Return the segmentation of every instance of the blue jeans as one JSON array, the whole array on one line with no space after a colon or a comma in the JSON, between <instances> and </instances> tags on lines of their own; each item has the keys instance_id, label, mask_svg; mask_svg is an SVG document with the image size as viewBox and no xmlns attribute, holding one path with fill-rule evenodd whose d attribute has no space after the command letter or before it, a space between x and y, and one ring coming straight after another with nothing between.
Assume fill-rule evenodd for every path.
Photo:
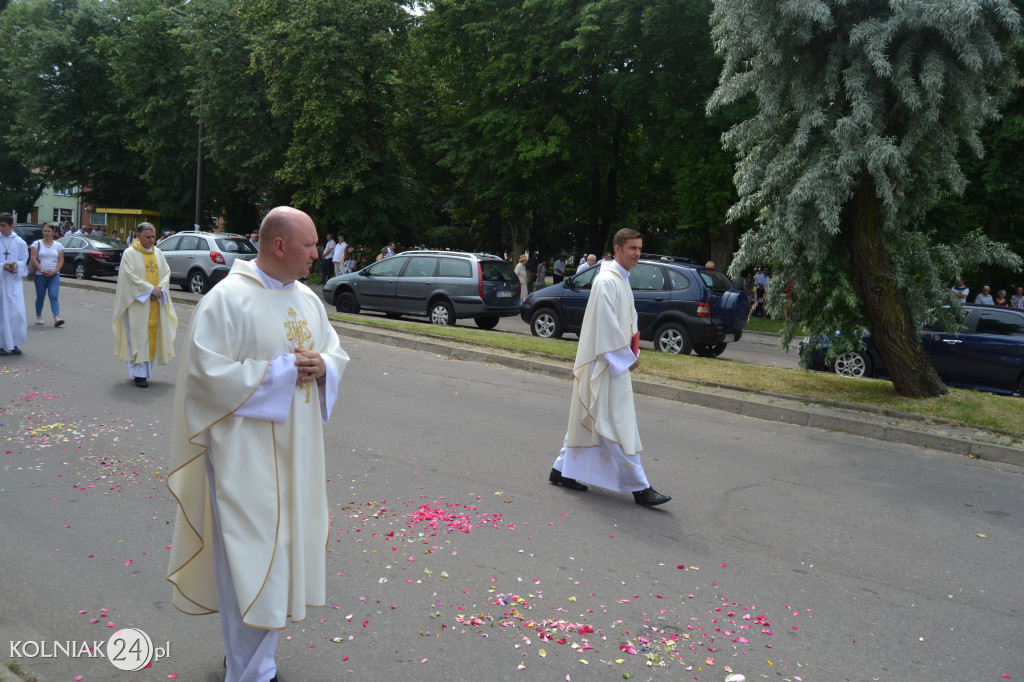
<instances>
[{"instance_id":1,"label":"blue jeans","mask_svg":"<svg viewBox=\"0 0 1024 682\"><path fill-rule=\"evenodd\" d=\"M48 294L51 310L55 318L59 316L59 303L58 296L60 281L59 272L49 276L45 276L41 273L37 271L35 275L36 300L35 302L36 316L40 317L42 313L44 300L44 296Z\"/></svg>"}]
</instances>

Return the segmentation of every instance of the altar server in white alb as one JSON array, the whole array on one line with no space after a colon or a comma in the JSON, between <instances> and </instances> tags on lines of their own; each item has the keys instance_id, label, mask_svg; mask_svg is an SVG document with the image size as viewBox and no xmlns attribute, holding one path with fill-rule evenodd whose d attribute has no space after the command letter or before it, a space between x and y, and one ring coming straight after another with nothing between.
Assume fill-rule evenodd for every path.
<instances>
[{"instance_id":1,"label":"altar server in white alb","mask_svg":"<svg viewBox=\"0 0 1024 682\"><path fill-rule=\"evenodd\" d=\"M329 530L323 426L336 404L341 376L348 361L319 297L297 279L306 276L318 256L316 227L308 215L289 206L272 209L261 223L256 261L236 260L229 275L199 302L184 346L175 399L169 488L179 504L167 579L174 585L172 604L189 616L219 613L226 656L226 682L264 682L278 679L274 654L280 629L307 618L307 608L326 605L326 546Z\"/></svg>"},{"instance_id":2,"label":"altar server in white alb","mask_svg":"<svg viewBox=\"0 0 1024 682\"><path fill-rule=\"evenodd\" d=\"M148 222L138 224L136 240L123 253L118 273L113 320L113 331L115 339L115 355L127 364L129 375L137 387L146 388L151 377L153 361L163 365L174 358L173 343L177 332L178 320L169 295L170 269L161 250L156 245L156 227Z\"/></svg>"},{"instance_id":3,"label":"altar server in white alb","mask_svg":"<svg viewBox=\"0 0 1024 682\"><path fill-rule=\"evenodd\" d=\"M0 292L0 356L9 355L21 355L22 351L18 346L25 343L27 336L27 323L22 282L27 273L28 247L18 234L13 232L14 219L11 213L0 213Z\"/></svg>"},{"instance_id":4,"label":"altar server in white alb","mask_svg":"<svg viewBox=\"0 0 1024 682\"><path fill-rule=\"evenodd\" d=\"M555 461L549 477L551 483L579 491L588 490L582 481L618 492L631 492L637 505L656 506L669 501L671 497L656 492L650 485L640 460L641 443L637 426L630 372L638 366L639 336L633 294L629 284L629 270L638 263L642 249L642 234L627 228L618 231L613 238L614 259L601 261L599 273L594 277L580 334L574 369L574 380L568 428L561 452Z\"/></svg>"}]
</instances>

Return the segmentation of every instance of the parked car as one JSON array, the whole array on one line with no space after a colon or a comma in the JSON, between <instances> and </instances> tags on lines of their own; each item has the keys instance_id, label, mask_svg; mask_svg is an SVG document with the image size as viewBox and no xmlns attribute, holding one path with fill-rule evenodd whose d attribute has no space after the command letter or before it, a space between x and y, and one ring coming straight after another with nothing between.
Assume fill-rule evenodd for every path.
<instances>
[{"instance_id":1,"label":"parked car","mask_svg":"<svg viewBox=\"0 0 1024 682\"><path fill-rule=\"evenodd\" d=\"M13 227L13 232L23 239L30 250L32 244L43 237L43 234L41 225L29 223L15 223ZM26 260L27 266L31 261L31 253Z\"/></svg>"},{"instance_id":2,"label":"parked car","mask_svg":"<svg viewBox=\"0 0 1024 682\"><path fill-rule=\"evenodd\" d=\"M323 296L326 302L334 305L339 312L355 314L363 310L382 311L393 317L405 315L427 316L434 325L454 325L458 319L472 318L481 329L493 329L501 317L514 316L520 311L520 284L511 264L497 256L479 253L419 250L404 252L374 263L358 271L333 277L323 286Z\"/></svg>"},{"instance_id":3,"label":"parked car","mask_svg":"<svg viewBox=\"0 0 1024 682\"><path fill-rule=\"evenodd\" d=\"M64 262L60 274L71 275L78 279L89 279L93 277L116 277L122 257L123 251L129 246L124 242L112 237L67 236L57 240L64 248Z\"/></svg>"},{"instance_id":4,"label":"parked car","mask_svg":"<svg viewBox=\"0 0 1024 682\"><path fill-rule=\"evenodd\" d=\"M1024 396L1024 311L1007 308L978 305L965 305L966 318L963 331L948 332L926 326L921 335L922 342L934 368L944 383L951 386L1009 395L1015 392ZM832 371L843 376L889 378L888 372L872 341L870 333L863 336L865 350L840 353L833 361L825 362L829 344L820 341L812 347L806 343L800 344L801 355L810 355L809 368L824 371Z\"/></svg>"},{"instance_id":5,"label":"parked car","mask_svg":"<svg viewBox=\"0 0 1024 682\"><path fill-rule=\"evenodd\" d=\"M256 246L242 235L227 233L214 233L195 231L184 231L176 234L160 242L158 246L164 254L171 272L171 282L180 285L182 289L197 294L205 293L214 285L226 277L236 259L254 260L258 253Z\"/></svg>"},{"instance_id":6,"label":"parked car","mask_svg":"<svg viewBox=\"0 0 1024 682\"><path fill-rule=\"evenodd\" d=\"M633 292L641 339L653 342L659 351L686 355L692 351L703 357L719 356L729 342L739 341L746 324L750 302L744 291L734 288L726 275L685 258L644 254L638 264L630 270L629 281ZM561 282L534 292L521 304L521 318L529 324L533 335L544 338L557 338L566 332L579 335L592 284L601 263Z\"/></svg>"},{"instance_id":7,"label":"parked car","mask_svg":"<svg viewBox=\"0 0 1024 682\"><path fill-rule=\"evenodd\" d=\"M13 231L21 237L29 247L36 241L43 238L42 226L38 224L26 223L16 223L13 227Z\"/></svg>"}]
</instances>

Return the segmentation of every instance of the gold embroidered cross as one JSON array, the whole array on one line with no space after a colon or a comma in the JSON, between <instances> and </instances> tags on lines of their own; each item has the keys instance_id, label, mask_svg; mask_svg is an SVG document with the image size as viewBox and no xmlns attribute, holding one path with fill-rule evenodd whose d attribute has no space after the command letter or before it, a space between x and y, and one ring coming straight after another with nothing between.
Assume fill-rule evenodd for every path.
<instances>
[{"instance_id":1,"label":"gold embroidered cross","mask_svg":"<svg viewBox=\"0 0 1024 682\"><path fill-rule=\"evenodd\" d=\"M283 323L288 332L287 339L295 344L295 350L305 350L304 344L311 339L312 334L309 329L307 321L298 317L297 313L293 308L289 308L287 312L291 319ZM305 402L310 404L313 381L308 381L301 384L305 392ZM309 350L313 350L313 345L310 344Z\"/></svg>"}]
</instances>

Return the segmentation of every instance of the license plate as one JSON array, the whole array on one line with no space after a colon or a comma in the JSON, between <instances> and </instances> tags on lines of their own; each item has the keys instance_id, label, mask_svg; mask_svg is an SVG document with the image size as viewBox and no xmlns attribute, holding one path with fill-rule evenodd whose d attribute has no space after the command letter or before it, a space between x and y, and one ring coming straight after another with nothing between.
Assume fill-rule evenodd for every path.
<instances>
[{"instance_id":1,"label":"license plate","mask_svg":"<svg viewBox=\"0 0 1024 682\"><path fill-rule=\"evenodd\" d=\"M498 298L510 298L514 295L512 291L497 291L496 294Z\"/></svg>"},{"instance_id":2,"label":"license plate","mask_svg":"<svg viewBox=\"0 0 1024 682\"><path fill-rule=\"evenodd\" d=\"M119 270L119 265L114 265L113 268L115 271L115 272Z\"/></svg>"}]
</instances>

